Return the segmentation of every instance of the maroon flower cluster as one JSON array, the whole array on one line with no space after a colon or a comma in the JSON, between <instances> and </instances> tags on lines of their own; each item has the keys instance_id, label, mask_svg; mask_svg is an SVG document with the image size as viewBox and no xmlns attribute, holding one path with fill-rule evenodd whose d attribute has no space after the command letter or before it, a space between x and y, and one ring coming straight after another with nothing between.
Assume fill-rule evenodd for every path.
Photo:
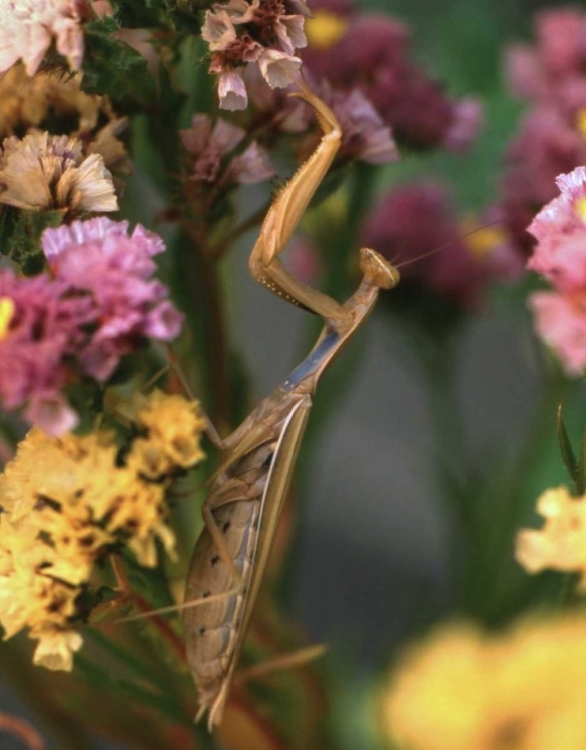
<instances>
[{"instance_id":1,"label":"maroon flower cluster","mask_svg":"<svg viewBox=\"0 0 586 750\"><path fill-rule=\"evenodd\" d=\"M365 226L363 244L375 248L393 263L403 267L401 273L404 280L415 282L459 307L469 307L474 305L491 269L491 265L487 261L474 255L462 235L461 229L453 213L447 191L442 186L430 183L408 185L391 191L382 198Z\"/></svg>"},{"instance_id":2,"label":"maroon flower cluster","mask_svg":"<svg viewBox=\"0 0 586 750\"><path fill-rule=\"evenodd\" d=\"M52 434L60 434L76 425L77 416L66 401L62 390L82 374L104 383L112 376L122 357L133 352L150 338L168 341L178 336L182 317L168 299L167 287L151 277L157 268L152 257L165 249L161 238L138 225L129 236L127 222L114 222L104 217L44 231L41 240L51 275L43 274L33 278L18 278L10 271L3 271L0 280L0 400L5 409L25 408L25 417Z\"/></svg>"},{"instance_id":3,"label":"maroon flower cluster","mask_svg":"<svg viewBox=\"0 0 586 750\"><path fill-rule=\"evenodd\" d=\"M531 101L531 108L522 121L520 130L507 151L505 171L501 185L502 197L499 207L503 223L507 230L513 245L526 258L535 242L526 229L536 212L556 196L555 177L586 163L586 13L577 9L568 8L544 11L535 15L536 46L517 45L508 52L507 71L512 90Z\"/></svg>"},{"instance_id":4,"label":"maroon flower cluster","mask_svg":"<svg viewBox=\"0 0 586 750\"><path fill-rule=\"evenodd\" d=\"M475 136L481 121L481 105L475 100L469 98L456 103L447 97L439 84L431 80L423 70L408 59L409 47L409 34L405 26L385 15L355 13L348 0L317 0L311 5L316 18L308 24L309 45L302 55L304 62L316 78L324 77L336 88L347 90L359 89L374 106L386 125L390 126L397 141L413 148L428 148L440 145L458 151L468 146ZM321 14L347 21L346 30L329 45L312 44L312 25L319 22Z\"/></svg>"}]
</instances>

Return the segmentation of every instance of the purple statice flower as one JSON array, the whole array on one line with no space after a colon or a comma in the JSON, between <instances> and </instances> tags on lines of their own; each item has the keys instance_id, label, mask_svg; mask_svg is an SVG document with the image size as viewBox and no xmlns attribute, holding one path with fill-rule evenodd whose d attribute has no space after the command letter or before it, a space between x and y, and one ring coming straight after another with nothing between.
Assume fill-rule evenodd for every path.
<instances>
[{"instance_id":1,"label":"purple statice flower","mask_svg":"<svg viewBox=\"0 0 586 750\"><path fill-rule=\"evenodd\" d=\"M431 80L423 70L408 59L410 39L408 31L404 25L383 15L373 14L356 14L348 16L348 10L342 7L341 16L348 20L345 33L335 37L331 45L310 45L302 54L304 62L317 79L324 77L337 89L351 90L358 88L374 106L386 125L390 126L397 141L413 148L429 148L440 145L459 151L468 146L475 137L482 118L480 105L474 98L456 102L448 98L439 84ZM312 8L316 17L307 25L310 41L313 34L311 24L320 23L321 2L317 2ZM328 14L332 13L332 3L323 7Z\"/></svg>"},{"instance_id":2,"label":"purple statice flower","mask_svg":"<svg viewBox=\"0 0 586 750\"><path fill-rule=\"evenodd\" d=\"M0 397L1 406L8 411L25 407L25 417L29 421L37 424L49 434L60 434L74 427L78 417L63 396L63 390L74 378L73 360L78 350L85 342L85 328L95 320L95 310L91 299L86 296L73 294L66 283L51 279L45 274L29 278L16 276L9 270L1 270L0 275Z\"/></svg>"},{"instance_id":3,"label":"purple statice flower","mask_svg":"<svg viewBox=\"0 0 586 750\"><path fill-rule=\"evenodd\" d=\"M317 87L318 94L323 101L331 107L341 126L342 132L342 141L340 147L340 157L344 159L361 161L375 165L396 161L399 157L398 152L389 127L384 122L373 105L359 89L349 91L333 89L327 81L323 81L321 86Z\"/></svg>"},{"instance_id":4,"label":"purple statice flower","mask_svg":"<svg viewBox=\"0 0 586 750\"><path fill-rule=\"evenodd\" d=\"M160 237L138 225L129 236L127 222L115 222L103 217L52 229L46 229L41 238L41 243L53 276L78 293L89 293L97 312L97 326L78 356L83 370L100 382L107 380L112 374L123 356L134 351L145 338L151 337L167 341L177 337L183 318L168 299L168 291L162 283L151 278L157 267L152 258L164 250L164 244Z\"/></svg>"},{"instance_id":5,"label":"purple statice flower","mask_svg":"<svg viewBox=\"0 0 586 750\"><path fill-rule=\"evenodd\" d=\"M234 110L246 108L247 102L247 93L241 73L246 64L257 64L263 77L272 88L284 87L293 81L301 65L301 58L294 56L297 49L306 46L307 42L304 31L304 21L309 12L305 0L228 0L228 2L216 3L206 13L205 22L202 28L202 37L209 47L211 54L210 73L220 74L218 89L221 108Z\"/></svg>"},{"instance_id":6,"label":"purple statice flower","mask_svg":"<svg viewBox=\"0 0 586 750\"><path fill-rule=\"evenodd\" d=\"M252 184L264 181L276 175L267 151L254 140L243 152L233 156L226 165L224 158L239 146L245 136L245 130L218 117L213 127L211 118L205 114L193 115L190 129L179 130L180 138L190 157L190 180L208 186L222 184L226 186L236 183L243 184Z\"/></svg>"},{"instance_id":7,"label":"purple statice flower","mask_svg":"<svg viewBox=\"0 0 586 750\"><path fill-rule=\"evenodd\" d=\"M440 185L428 183L408 185L391 191L384 195L366 223L362 243L375 249L392 262L400 266L403 279L413 281L460 307L469 307L475 304L487 276L487 264L473 254L461 234L461 230L452 211L446 190Z\"/></svg>"}]
</instances>

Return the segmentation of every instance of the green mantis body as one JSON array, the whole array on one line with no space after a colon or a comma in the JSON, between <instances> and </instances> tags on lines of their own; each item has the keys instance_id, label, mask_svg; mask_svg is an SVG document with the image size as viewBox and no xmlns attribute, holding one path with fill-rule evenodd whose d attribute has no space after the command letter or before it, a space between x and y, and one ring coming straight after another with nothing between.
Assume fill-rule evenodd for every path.
<instances>
[{"instance_id":1,"label":"green mantis body","mask_svg":"<svg viewBox=\"0 0 586 750\"><path fill-rule=\"evenodd\" d=\"M399 280L398 271L373 250L363 248L360 252L360 263L363 279L355 293L343 304L297 281L284 268L277 257L292 234L333 160L340 144L341 130L334 113L304 86L297 95L313 107L324 132L319 147L285 187L270 208L250 257L249 268L254 278L274 293L291 303L321 316L325 326L310 354L279 387L259 404L239 428L223 441L210 427L210 437L225 454L214 476L203 509L205 527L196 544L186 581L184 618L188 662L198 690L199 708L198 718L207 711L209 728L220 722L242 645L265 568L312 404L312 397L322 374L360 327L375 305L380 288L392 288Z\"/></svg>"}]
</instances>

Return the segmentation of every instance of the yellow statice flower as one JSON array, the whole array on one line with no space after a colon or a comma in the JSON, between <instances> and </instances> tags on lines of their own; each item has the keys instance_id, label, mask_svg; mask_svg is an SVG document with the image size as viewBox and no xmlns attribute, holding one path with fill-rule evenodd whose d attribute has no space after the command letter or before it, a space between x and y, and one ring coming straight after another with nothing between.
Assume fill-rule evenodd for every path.
<instances>
[{"instance_id":1,"label":"yellow statice flower","mask_svg":"<svg viewBox=\"0 0 586 750\"><path fill-rule=\"evenodd\" d=\"M580 589L586 592L586 496L578 498L572 497L566 487L562 486L557 488L549 489L541 495L537 502L537 512L545 518L545 524L541 530L522 529L517 535L515 556L519 563L530 573L537 573L547 568L559 571L581 573Z\"/></svg>"},{"instance_id":2,"label":"yellow statice flower","mask_svg":"<svg viewBox=\"0 0 586 750\"><path fill-rule=\"evenodd\" d=\"M205 458L198 439L207 424L199 413L197 402L188 400L178 394L166 394L155 389L148 397L137 397L133 406L133 421L144 436L134 441L129 463L146 476L154 478L170 471L174 468L189 468Z\"/></svg>"},{"instance_id":3,"label":"yellow statice flower","mask_svg":"<svg viewBox=\"0 0 586 750\"><path fill-rule=\"evenodd\" d=\"M70 434L58 438L49 436L36 427L32 429L18 447L17 454L0 477L0 578L0 623L7 638L28 627L30 637L39 641L34 658L35 662L51 669L71 670L73 653L81 647L82 639L75 626L90 613L82 610L83 594L89 593L96 563L115 550L127 547L142 566L157 566L157 540L169 555L174 555L175 535L166 523L167 511L165 493L175 475L193 466L204 457L198 442L206 423L198 416L197 406L183 398L155 392L150 397L142 398L134 416L134 431L140 435L119 446L114 431L100 430L84 436ZM157 457L145 467L144 455ZM157 465L156 475L151 471L153 464Z\"/></svg>"},{"instance_id":4,"label":"yellow statice flower","mask_svg":"<svg viewBox=\"0 0 586 750\"><path fill-rule=\"evenodd\" d=\"M422 644L406 651L382 692L379 706L382 732L396 750L567 750L583 750L586 745L586 617L568 616L558 620L522 622L513 632L497 636L487 636L470 624L442 628Z\"/></svg>"}]
</instances>

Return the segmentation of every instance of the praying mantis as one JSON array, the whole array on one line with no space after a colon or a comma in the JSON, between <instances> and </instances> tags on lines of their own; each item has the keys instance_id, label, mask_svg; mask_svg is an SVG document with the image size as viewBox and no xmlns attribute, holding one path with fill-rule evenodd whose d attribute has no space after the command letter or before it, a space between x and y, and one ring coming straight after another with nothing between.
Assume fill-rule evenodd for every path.
<instances>
[{"instance_id":1,"label":"praying mantis","mask_svg":"<svg viewBox=\"0 0 586 750\"><path fill-rule=\"evenodd\" d=\"M205 526L195 546L187 576L183 609L187 658L198 692L199 709L196 720L208 712L209 731L220 722L269 555L312 405L312 398L321 376L362 325L374 307L380 290L393 288L399 282L399 271L373 250L364 247L360 251L360 269L364 277L354 294L343 304L295 279L284 267L278 257L293 233L334 159L341 141L342 130L332 110L302 83L300 89L292 95L301 98L314 109L323 133L317 149L280 192L268 211L249 259L249 269L254 279L285 301L323 317L324 328L311 352L283 383L261 402L231 435L222 440L210 423L208 427L208 436L222 452L221 463L209 482L210 488L202 510Z\"/></svg>"}]
</instances>

